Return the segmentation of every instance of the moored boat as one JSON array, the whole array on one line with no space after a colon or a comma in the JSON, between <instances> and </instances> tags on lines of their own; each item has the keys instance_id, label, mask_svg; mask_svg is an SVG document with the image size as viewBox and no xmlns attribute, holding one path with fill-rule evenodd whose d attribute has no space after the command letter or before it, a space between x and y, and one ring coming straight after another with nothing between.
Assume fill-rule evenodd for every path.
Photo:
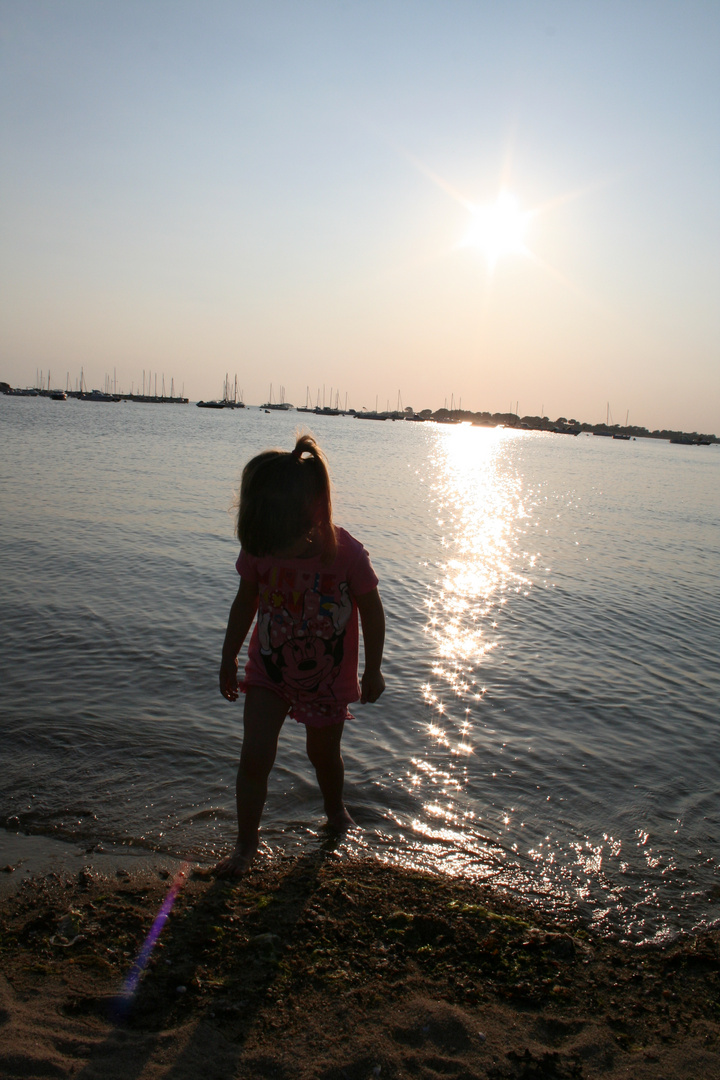
<instances>
[{"instance_id":1,"label":"moored boat","mask_svg":"<svg viewBox=\"0 0 720 1080\"><path fill-rule=\"evenodd\" d=\"M81 392L78 396L78 400L105 403L117 403L121 401L121 397L118 395L110 394L96 390L93 390L89 392Z\"/></svg>"}]
</instances>

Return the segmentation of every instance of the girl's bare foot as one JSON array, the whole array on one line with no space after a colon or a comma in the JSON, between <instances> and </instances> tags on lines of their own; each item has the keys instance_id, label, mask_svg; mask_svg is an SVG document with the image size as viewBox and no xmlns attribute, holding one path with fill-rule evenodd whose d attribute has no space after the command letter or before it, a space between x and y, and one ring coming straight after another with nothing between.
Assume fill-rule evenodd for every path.
<instances>
[{"instance_id":1,"label":"girl's bare foot","mask_svg":"<svg viewBox=\"0 0 720 1080\"><path fill-rule=\"evenodd\" d=\"M328 826L332 829L339 832L343 832L356 827L356 824L345 807L343 805L340 810L333 814L328 814Z\"/></svg>"},{"instance_id":2,"label":"girl's bare foot","mask_svg":"<svg viewBox=\"0 0 720 1080\"><path fill-rule=\"evenodd\" d=\"M229 879L240 878L248 872L258 850L258 842L250 844L237 844L231 854L216 865L213 872L216 877Z\"/></svg>"}]
</instances>

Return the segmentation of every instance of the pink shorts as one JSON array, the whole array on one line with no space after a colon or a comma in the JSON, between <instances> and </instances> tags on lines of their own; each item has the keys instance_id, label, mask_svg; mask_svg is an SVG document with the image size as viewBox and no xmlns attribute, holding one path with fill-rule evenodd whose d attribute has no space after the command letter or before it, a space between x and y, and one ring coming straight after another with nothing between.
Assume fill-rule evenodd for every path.
<instances>
[{"instance_id":1,"label":"pink shorts","mask_svg":"<svg viewBox=\"0 0 720 1080\"><path fill-rule=\"evenodd\" d=\"M238 687L245 694L249 686L255 686L269 690L274 693L289 705L288 715L292 718L308 727L319 728L329 727L349 719L354 719L347 706L340 704L334 700L328 701L317 700L308 702L297 702L287 697L275 686L262 681L254 680L239 680Z\"/></svg>"}]
</instances>

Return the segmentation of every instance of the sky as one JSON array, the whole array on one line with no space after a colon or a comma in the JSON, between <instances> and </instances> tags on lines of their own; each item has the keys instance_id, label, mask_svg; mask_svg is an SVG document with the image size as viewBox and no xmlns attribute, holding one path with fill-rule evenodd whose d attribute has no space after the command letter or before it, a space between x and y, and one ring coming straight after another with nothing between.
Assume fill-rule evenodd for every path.
<instances>
[{"instance_id":1,"label":"sky","mask_svg":"<svg viewBox=\"0 0 720 1080\"><path fill-rule=\"evenodd\" d=\"M58 386L112 384L127 392L155 376L192 399L221 397L226 372L250 405L276 399L346 404L353 408L450 406L600 422L607 417L649 427L720 433L720 5L714 0L570 0L432 0L171 0L0 0L0 380L33 386L39 368Z\"/></svg>"}]
</instances>

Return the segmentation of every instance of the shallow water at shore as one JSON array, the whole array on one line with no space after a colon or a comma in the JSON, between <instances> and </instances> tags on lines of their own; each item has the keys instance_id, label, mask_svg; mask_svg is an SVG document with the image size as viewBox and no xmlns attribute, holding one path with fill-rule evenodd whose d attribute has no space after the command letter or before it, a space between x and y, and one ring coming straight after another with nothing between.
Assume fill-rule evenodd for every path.
<instances>
[{"instance_id":1,"label":"shallow water at shore","mask_svg":"<svg viewBox=\"0 0 720 1080\"><path fill-rule=\"evenodd\" d=\"M363 832L348 837L347 848L402 863L504 884L540 905L576 905L601 928L638 939L712 923L718 916L719 754L716 740L720 630L720 450L471 428L310 417L312 428L329 455L335 486L336 519L364 542L378 572L389 625L385 696L374 707L358 706L344 738L348 803ZM240 709L220 699L215 669L235 582L231 503L243 461L265 445L289 446L301 416L248 410L225 414L184 407L0 398L3 510L0 526L4 600L0 646L3 777L0 814L31 831L93 843L125 843L210 860L232 840L234 772L240 741ZM264 836L271 848L315 845L323 822L299 727L288 720L271 784Z\"/></svg>"}]
</instances>

